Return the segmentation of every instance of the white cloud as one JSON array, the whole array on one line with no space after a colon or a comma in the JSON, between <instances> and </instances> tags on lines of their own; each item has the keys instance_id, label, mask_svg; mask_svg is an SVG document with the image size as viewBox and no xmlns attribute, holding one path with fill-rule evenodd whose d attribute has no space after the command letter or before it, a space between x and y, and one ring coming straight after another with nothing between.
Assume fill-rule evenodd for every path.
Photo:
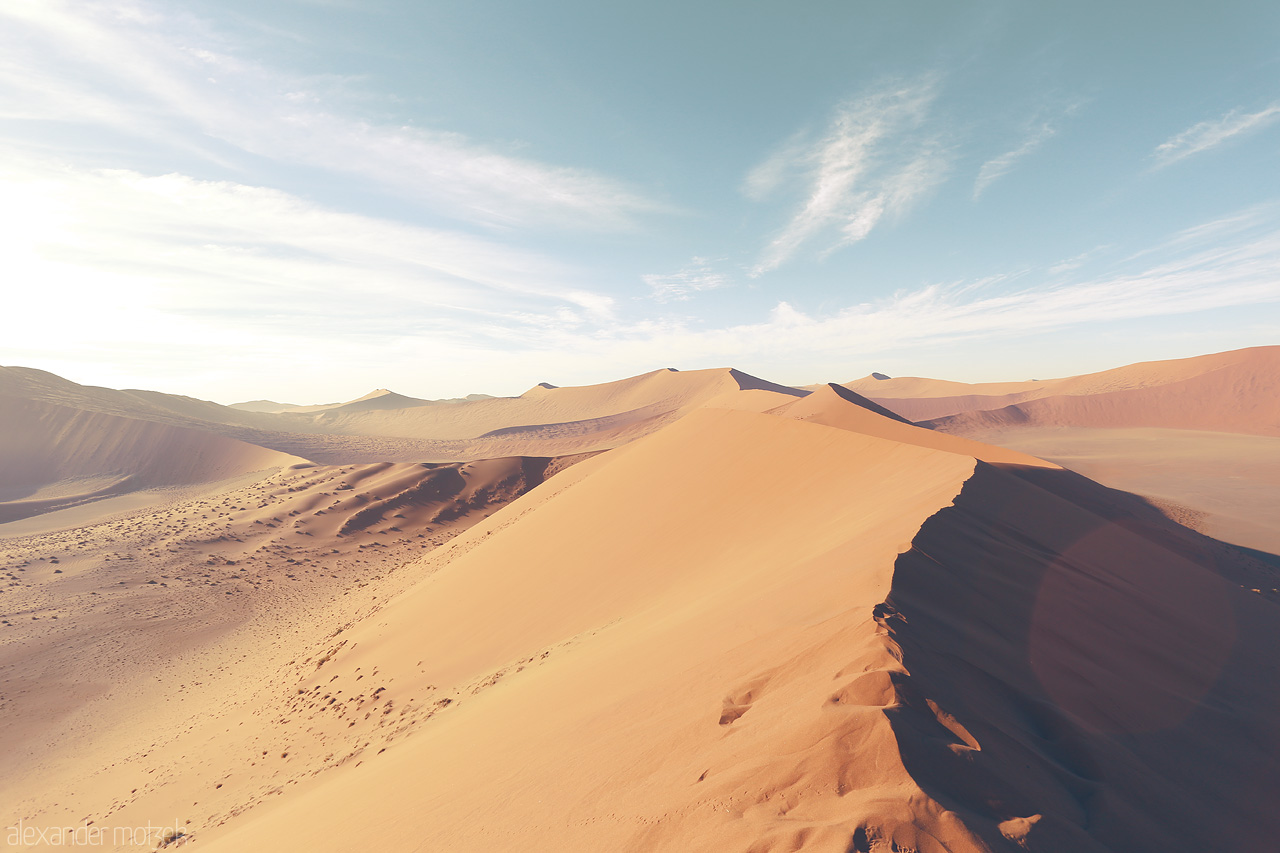
<instances>
[{"instance_id":1,"label":"white cloud","mask_svg":"<svg viewBox=\"0 0 1280 853\"><path fill-rule=\"evenodd\" d=\"M717 327L676 317L619 317L610 298L570 283L575 274L535 254L515 252L482 240L327 211L278 192L171 176L73 172L18 182L0 205L0 246L10 287L5 305L16 318L0 345L0 363L35 365L84 381L208 396L228 402L258 396L308 402L356 396L376 385L428 396L518 392L540 380L558 384L606 381L668 364L684 367L734 365L771 378L826 375L855 358L968 342L1019 337L1078 326L1198 312L1232 306L1256 306L1258 319L1280 315L1280 212L1254 211L1189 229L1157 252L1125 259L1108 274L1063 281L1069 270L1018 271L985 279L937 284L818 314L782 301L758 321Z\"/></svg>"},{"instance_id":2,"label":"white cloud","mask_svg":"<svg viewBox=\"0 0 1280 853\"><path fill-rule=\"evenodd\" d=\"M1083 105L1085 101L1074 101L1048 118L1044 118L1045 110L1025 127L1022 140L1018 145L1002 154L985 162L980 168L974 185L973 197L976 201L991 184L1014 169L1018 162L1033 153L1048 140L1057 134L1059 122L1077 112Z\"/></svg>"},{"instance_id":3,"label":"white cloud","mask_svg":"<svg viewBox=\"0 0 1280 853\"><path fill-rule=\"evenodd\" d=\"M691 262L676 273L660 275L655 273L641 276L642 280L651 288L651 297L660 302L689 300L697 292L728 287L732 282L727 275L715 271L709 259L694 256Z\"/></svg>"},{"instance_id":4,"label":"white cloud","mask_svg":"<svg viewBox=\"0 0 1280 853\"><path fill-rule=\"evenodd\" d=\"M807 146L796 140L749 172L743 190L752 197L763 198L787 183L788 176L797 175L807 197L786 225L769 242L751 273L757 276L783 265L804 244L826 233L834 237L827 251L864 239L886 215L901 215L945 177L951 163L948 153L933 135L918 135L936 95L936 80L928 78L889 86L841 106L823 136Z\"/></svg>"},{"instance_id":5,"label":"white cloud","mask_svg":"<svg viewBox=\"0 0 1280 853\"><path fill-rule=\"evenodd\" d=\"M1 149L0 249L17 303L6 306L27 319L6 331L5 349L48 352L77 347L114 347L126 340L161 348L211 336L301 339L303 347L319 338L424 333L457 342L505 335L504 328L524 328L521 311L550 326L612 321L612 298L573 284L577 271L539 255L459 232L419 227L327 209L277 190L225 182L201 181L180 174L148 175L126 170L82 170L20 158Z\"/></svg>"},{"instance_id":6,"label":"white cloud","mask_svg":"<svg viewBox=\"0 0 1280 853\"><path fill-rule=\"evenodd\" d=\"M1255 113L1243 113L1238 109L1230 111L1218 119L1201 122L1183 131L1156 147L1153 153L1156 168L1166 166L1192 155L1211 149L1236 136L1268 125L1280 118L1280 102L1276 102Z\"/></svg>"},{"instance_id":7,"label":"white cloud","mask_svg":"<svg viewBox=\"0 0 1280 853\"><path fill-rule=\"evenodd\" d=\"M824 315L807 314L789 302L779 302L762 322L710 329L677 322L614 327L604 337L580 338L551 333L544 343L566 359L588 360L605 372L653 363L652 353L661 351L666 362L685 365L742 364L746 360L774 371L822 373L851 358L960 341L1022 336L1077 326L1199 312L1228 306L1280 306L1280 233L1273 218L1269 229L1240 232L1208 249L1202 246L1165 254L1164 259L1135 270L1114 270L1111 274L1064 283L1054 270L1041 271L1042 284L1009 291L1007 284L1032 278L1026 270L973 282L930 285L883 300L850 306ZM1238 217L1200 227L1222 234Z\"/></svg>"},{"instance_id":8,"label":"white cloud","mask_svg":"<svg viewBox=\"0 0 1280 853\"><path fill-rule=\"evenodd\" d=\"M139 2L66 4L57 0L11 0L0 7L0 116L55 125L87 125L107 128L228 166L227 157L249 155L356 177L446 216L489 226L568 226L597 229L626 228L635 215L661 209L659 205L613 180L585 170L553 166L499 152L457 134L373 123L342 112L333 90L347 82L301 77L240 56L204 23Z\"/></svg>"}]
</instances>

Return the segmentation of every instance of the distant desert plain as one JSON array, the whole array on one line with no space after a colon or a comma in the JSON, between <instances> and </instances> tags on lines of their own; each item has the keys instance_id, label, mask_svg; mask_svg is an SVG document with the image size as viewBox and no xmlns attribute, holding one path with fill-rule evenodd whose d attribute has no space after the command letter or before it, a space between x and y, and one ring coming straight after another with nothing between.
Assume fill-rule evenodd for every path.
<instances>
[{"instance_id":1,"label":"distant desert plain","mask_svg":"<svg viewBox=\"0 0 1280 853\"><path fill-rule=\"evenodd\" d=\"M380 390L348 403L303 406L261 400L228 406L164 393L83 386L34 368L0 367L0 848L249 851L716 851L720 853L1095 853L1280 851L1280 345L1127 366L1068 378L976 384L875 374L853 381L791 388L732 369L656 371L606 384L432 401Z\"/></svg>"}]
</instances>

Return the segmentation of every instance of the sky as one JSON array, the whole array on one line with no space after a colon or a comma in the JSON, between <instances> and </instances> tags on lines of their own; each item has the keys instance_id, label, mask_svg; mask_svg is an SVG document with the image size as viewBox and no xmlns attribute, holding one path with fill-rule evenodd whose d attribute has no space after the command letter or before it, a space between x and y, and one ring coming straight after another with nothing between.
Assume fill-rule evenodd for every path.
<instances>
[{"instance_id":1,"label":"sky","mask_svg":"<svg viewBox=\"0 0 1280 853\"><path fill-rule=\"evenodd\" d=\"M845 381L874 372L979 381L1074 375L1129 363L1280 343L1280 4L1268 2L932 2L710 0L636 3L503 0L6 0L0 4L0 289L5 307L0 364L41 368L85 384L169 391L225 403L262 398L301 404L352 399L380 386L423 398L519 393L538 382L589 385L661 368L733 367L781 383Z\"/></svg>"}]
</instances>

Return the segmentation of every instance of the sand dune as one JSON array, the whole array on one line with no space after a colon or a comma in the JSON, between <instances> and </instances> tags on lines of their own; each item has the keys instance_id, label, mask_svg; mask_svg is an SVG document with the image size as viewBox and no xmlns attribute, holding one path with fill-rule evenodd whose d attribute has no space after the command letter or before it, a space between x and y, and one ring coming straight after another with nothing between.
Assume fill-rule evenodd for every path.
<instances>
[{"instance_id":1,"label":"sand dune","mask_svg":"<svg viewBox=\"0 0 1280 853\"><path fill-rule=\"evenodd\" d=\"M370 409L390 409L405 408L420 405L429 405L432 401L404 396L385 389L377 389L368 394L350 401L309 406L305 405L281 404L266 400L235 404L229 407L237 410L277 414L286 412L303 414L341 409L351 411L358 411Z\"/></svg>"},{"instance_id":2,"label":"sand dune","mask_svg":"<svg viewBox=\"0 0 1280 853\"><path fill-rule=\"evenodd\" d=\"M281 687L277 702L291 702L296 725L321 733L339 766L275 804L258 808L225 842L226 849L349 848L354 845L463 850L516 842L525 849L730 849L777 835L776 845L849 843L861 814L918 819L952 840L966 838L965 828L921 794L895 762L892 731L864 677L897 666L881 638L871 608L887 594L894 558L926 515L948 502L976 464L969 458L770 416L705 410L630 446L577 466L461 537L415 569L428 577L373 617L343 632ZM860 742L880 756L871 778L857 779L832 743ZM183 784L138 801L111 819L176 808L188 790ZM382 754L364 748L369 726L388 719L403 732ZM244 790L191 796L224 817ZM832 707L831 695L843 691L851 704L867 693L866 706ZM339 804L366 816L355 823L331 812ZM200 844L218 842L201 813ZM776 763L761 760L775 749L795 754ZM673 477L701 488L672 490ZM239 768L228 777L242 780L256 768Z\"/></svg>"},{"instance_id":3,"label":"sand dune","mask_svg":"<svg viewBox=\"0 0 1280 853\"><path fill-rule=\"evenodd\" d=\"M288 641L286 658L229 633L218 650L239 660L235 679L211 676L143 716L151 749L138 749L138 717L90 737L105 770L80 779L63 767L57 808L30 792L15 817L124 825L171 813L187 839L214 850L344 849L782 851L1071 851L1264 849L1280 828L1269 802L1280 793L1280 779L1253 770L1280 755L1268 710L1280 705L1280 681L1255 676L1279 667L1276 570L1170 522L1149 505L1028 457L1017 458L878 415L852 395L828 388L769 413L702 408L647 437L575 465L417 561L379 579L364 572L326 623L334 630ZM441 470L386 465L366 475L373 529L357 528L363 508L331 519L301 515L327 545L345 527L364 544L431 523L427 516L395 520L405 495L433 488ZM298 472L277 500L338 499L318 472ZM200 710L183 716L181 698Z\"/></svg>"},{"instance_id":4,"label":"sand dune","mask_svg":"<svg viewBox=\"0 0 1280 853\"><path fill-rule=\"evenodd\" d=\"M348 849L975 853L1266 850L1280 832L1280 736L1272 722L1280 688L1280 562L1218 542L1171 521L1162 509L1025 453L910 424L841 385L800 392L730 371L658 372L603 386L532 389L520 398L410 408L302 415L348 425L417 413L440 434L490 427L461 439L272 432L372 449L416 441L459 449L615 444L602 454L290 467L195 498L69 530L0 538L0 715L0 824L117 828L162 823L173 843L220 851ZM157 454L154 464L192 478L265 450L213 433L35 401L19 431L38 446L42 416L67 421L43 451L59 476L103 488L109 460ZM1246 396L1247 360L1225 358L1212 374ZM1185 391L1203 375L1097 395ZM58 393L120 406L125 399L74 385ZM101 846L151 851L166 839L152 835ZM1241 403L1231 418L1259 417L1266 404Z\"/></svg>"},{"instance_id":5,"label":"sand dune","mask_svg":"<svg viewBox=\"0 0 1280 853\"><path fill-rule=\"evenodd\" d=\"M1171 517L1239 545L1280 554L1280 479L1274 470L1280 446L1280 347L1261 347L1172 361L1139 363L1109 371L1028 385L1015 382L1003 389L1023 388L1005 396L956 396L956 383L920 379L860 380L851 386L923 395L916 400L880 397L881 403L909 416L974 409L921 422L932 429L1052 460L1116 488L1137 492L1164 507ZM972 386L976 390L1002 390L995 386Z\"/></svg>"},{"instance_id":6,"label":"sand dune","mask_svg":"<svg viewBox=\"0 0 1280 853\"><path fill-rule=\"evenodd\" d=\"M1129 427L1159 427L1280 436L1280 346L1241 351L1180 361L1134 365L1123 375L1132 382L1147 380L1149 384L1115 390L1092 390L1107 387L1095 374L1090 383L1064 384L1064 392L989 411L973 411L930 421L935 428L956 433L1007 426L1078 426L1100 428Z\"/></svg>"},{"instance_id":7,"label":"sand dune","mask_svg":"<svg viewBox=\"0 0 1280 853\"><path fill-rule=\"evenodd\" d=\"M252 701L252 691L266 682L278 688L277 672L292 654L332 636L336 625L348 622L400 587L397 567L440 545L577 459L497 459L456 465L388 464L280 469L269 477L224 485L220 491L37 535L10 534L17 525L0 525L0 637L0 711L7 724L0 728L0 802L6 825L13 809L102 802L93 796L120 793L108 780L122 778L138 789L149 744L185 734L202 719L224 720L226 705ZM270 726L255 718L252 737L270 739ZM194 743L189 756L210 755Z\"/></svg>"},{"instance_id":8,"label":"sand dune","mask_svg":"<svg viewBox=\"0 0 1280 853\"><path fill-rule=\"evenodd\" d=\"M202 431L30 401L8 400L0 410L0 523L108 496L141 489L216 481L250 472L306 463L303 459Z\"/></svg>"},{"instance_id":9,"label":"sand dune","mask_svg":"<svg viewBox=\"0 0 1280 853\"><path fill-rule=\"evenodd\" d=\"M418 736L255 817L212 849L270 849L289 844L336 850L359 842L468 851L518 842L523 849L748 850L1011 850L1019 839L1041 850L1173 850L1189 837L1201 846L1267 843L1277 822L1255 812L1258 782L1226 795L1202 771L1216 744L1227 743L1237 764L1254 760L1246 741L1277 755L1275 736L1256 741L1277 689L1252 683L1253 667L1274 665L1275 607L1204 567L1235 556L1179 530L1156 513L1053 468L998 470L958 455L739 412L707 412L580 469L554 493L509 510L432 560L438 571L333 650L317 693L351 686L341 700L355 713L383 699ZM666 484L677 471L703 488L673 494ZM1234 580L1254 582L1266 569L1240 561ZM386 690L373 696L357 680L371 671ZM1103 692L1081 689L1081 667ZM956 677L959 653L972 684Z\"/></svg>"},{"instance_id":10,"label":"sand dune","mask_svg":"<svg viewBox=\"0 0 1280 853\"><path fill-rule=\"evenodd\" d=\"M445 440L475 439L499 431L535 431L551 425L597 422L610 428L664 416L681 414L727 391L757 389L798 396L803 393L729 369L682 371L663 369L620 381L588 386L549 388L541 384L517 397L478 400L389 411L349 412L342 409L319 413L314 422L322 430L343 434L391 436Z\"/></svg>"},{"instance_id":11,"label":"sand dune","mask_svg":"<svg viewBox=\"0 0 1280 853\"><path fill-rule=\"evenodd\" d=\"M658 429L714 398L747 390L768 391L787 396L801 396L806 392L764 381L729 368L683 372L667 369L601 385L558 388L543 382L519 397L472 396L458 400L428 401L379 390L352 402L320 406L282 406L267 401L230 407L175 395L82 386L39 370L0 367L0 400L27 400L212 432L244 442L328 464L423 461L453 462L513 456L557 456L610 449Z\"/></svg>"},{"instance_id":12,"label":"sand dune","mask_svg":"<svg viewBox=\"0 0 1280 853\"><path fill-rule=\"evenodd\" d=\"M273 423L272 416L260 413L238 411L215 403L182 396L149 391L118 390L78 384L48 372L30 368L9 366L0 368L0 402L7 407L17 400L27 400L87 411L194 428L207 428L213 424L250 428L268 426Z\"/></svg>"},{"instance_id":13,"label":"sand dune","mask_svg":"<svg viewBox=\"0 0 1280 853\"><path fill-rule=\"evenodd\" d=\"M475 394L460 398L437 400L428 400L404 396L386 389L378 389L357 399L338 403L315 405L302 405L282 403L268 400L257 400L231 404L230 408L242 411L275 414L287 412L306 413L347 408L382 408L387 409L400 408L437 403L449 403L489 399L491 395Z\"/></svg>"},{"instance_id":14,"label":"sand dune","mask_svg":"<svg viewBox=\"0 0 1280 853\"><path fill-rule=\"evenodd\" d=\"M1017 427L973 433L975 439L1048 459L1106 485L1142 495L1179 522L1220 540L1280 556L1280 438L1232 433L1143 428Z\"/></svg>"},{"instance_id":15,"label":"sand dune","mask_svg":"<svg viewBox=\"0 0 1280 853\"><path fill-rule=\"evenodd\" d=\"M1267 408L1266 399L1274 400L1280 376L1280 347L1258 347L1184 359L1140 363L1092 374L1041 381L969 384L913 377L888 379L864 378L845 385L913 421L932 420L968 412L996 410L1015 405L1019 411L1006 413L1002 424L1023 414L1039 423L1062 422L1094 426L1156 426L1237 431L1240 425L1280 423L1275 407ZM1065 400L1025 408L1024 402L1046 398L1071 398L1099 396L1099 401ZM1148 423L1131 422L1144 419L1137 410L1149 410ZM1181 405L1192 411L1180 412L1174 398L1181 398ZM1152 389L1173 386L1158 394ZM1201 392L1211 392L1201 400Z\"/></svg>"},{"instance_id":16,"label":"sand dune","mask_svg":"<svg viewBox=\"0 0 1280 853\"><path fill-rule=\"evenodd\" d=\"M891 440L969 456L986 461L1042 467L1048 465L1044 461L1021 452L981 443L912 425L900 417L839 385L829 384L807 396L770 410L770 413Z\"/></svg>"}]
</instances>

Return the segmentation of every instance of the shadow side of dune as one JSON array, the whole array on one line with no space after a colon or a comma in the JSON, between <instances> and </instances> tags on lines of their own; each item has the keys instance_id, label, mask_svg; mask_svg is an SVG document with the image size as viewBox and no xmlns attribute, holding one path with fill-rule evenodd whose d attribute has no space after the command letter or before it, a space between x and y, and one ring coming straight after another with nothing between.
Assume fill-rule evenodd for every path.
<instances>
[{"instance_id":1,"label":"shadow side of dune","mask_svg":"<svg viewBox=\"0 0 1280 853\"><path fill-rule=\"evenodd\" d=\"M899 648L908 674L895 676L899 705L888 710L906 769L926 793L957 813L995 851L1146 851L1266 849L1280 833L1280 770L1268 757L1280 754L1280 732L1273 723L1280 701L1275 650L1280 644L1274 588L1280 586L1275 564L1172 523L1139 497L1105 488L1071 471L980 464L953 504L931 517L895 564L892 592L875 613Z\"/></svg>"}]
</instances>

